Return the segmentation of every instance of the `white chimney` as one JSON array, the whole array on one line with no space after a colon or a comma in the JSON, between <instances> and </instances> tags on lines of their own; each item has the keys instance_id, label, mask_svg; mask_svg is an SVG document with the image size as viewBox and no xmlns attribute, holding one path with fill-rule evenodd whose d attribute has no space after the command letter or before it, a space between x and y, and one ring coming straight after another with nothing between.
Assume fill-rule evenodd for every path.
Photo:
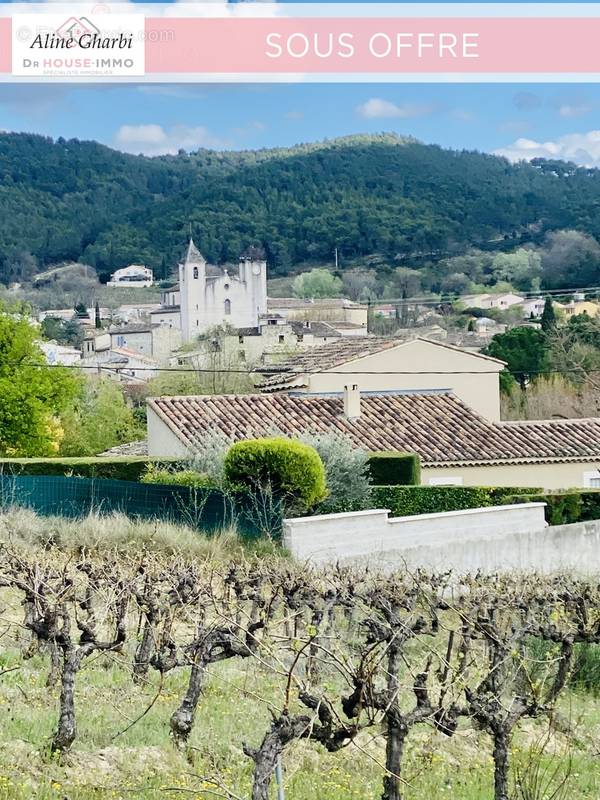
<instances>
[{"instance_id":1,"label":"white chimney","mask_svg":"<svg viewBox=\"0 0 600 800\"><path fill-rule=\"evenodd\" d=\"M350 386L344 386L344 416L350 420L360 417L361 412L360 403L360 391L358 385L354 384Z\"/></svg>"}]
</instances>

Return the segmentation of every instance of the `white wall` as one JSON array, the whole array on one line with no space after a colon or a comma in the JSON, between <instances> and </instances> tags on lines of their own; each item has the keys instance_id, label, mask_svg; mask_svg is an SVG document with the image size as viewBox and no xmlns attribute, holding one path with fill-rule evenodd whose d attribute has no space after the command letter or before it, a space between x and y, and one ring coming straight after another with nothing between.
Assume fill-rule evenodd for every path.
<instances>
[{"instance_id":1,"label":"white wall","mask_svg":"<svg viewBox=\"0 0 600 800\"><path fill-rule=\"evenodd\" d=\"M396 568L406 564L411 567L421 566L439 569L453 569L459 572L481 569L490 570L527 568L534 564L539 568L551 562L544 558L543 544L548 531L544 518L544 503L528 503L432 514L389 518L389 511L382 509L284 520L284 544L296 558L316 562L369 563L379 567ZM565 544L559 554L562 558L571 556L571 546ZM600 568L600 548L596 560ZM558 565L556 553L553 560Z\"/></svg>"}]
</instances>

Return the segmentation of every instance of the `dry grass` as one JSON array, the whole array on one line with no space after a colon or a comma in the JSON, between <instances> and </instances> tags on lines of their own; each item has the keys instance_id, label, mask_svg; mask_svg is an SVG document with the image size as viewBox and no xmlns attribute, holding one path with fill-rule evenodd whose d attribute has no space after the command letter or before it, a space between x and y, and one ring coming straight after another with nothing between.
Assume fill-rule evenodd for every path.
<instances>
[{"instance_id":1,"label":"dry grass","mask_svg":"<svg viewBox=\"0 0 600 800\"><path fill-rule=\"evenodd\" d=\"M82 519L67 519L60 517L42 517L29 510L14 508L0 514L0 543L36 549L47 549L55 547L62 551L78 551L85 547L88 552L100 555L110 553L132 553L142 549L167 555L177 554L193 557L220 560L242 557L249 552L261 555L276 555L281 553L274 543L266 541L246 543L241 540L234 529L230 528L209 535L205 535L191 528L158 520L150 521L133 519L121 514L102 515L93 513Z\"/></svg>"}]
</instances>

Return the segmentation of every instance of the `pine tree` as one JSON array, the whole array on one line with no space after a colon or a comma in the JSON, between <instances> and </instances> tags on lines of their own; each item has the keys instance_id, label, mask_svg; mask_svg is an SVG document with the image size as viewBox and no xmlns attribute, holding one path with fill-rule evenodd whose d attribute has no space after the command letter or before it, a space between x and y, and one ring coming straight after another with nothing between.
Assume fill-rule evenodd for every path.
<instances>
[{"instance_id":1,"label":"pine tree","mask_svg":"<svg viewBox=\"0 0 600 800\"><path fill-rule=\"evenodd\" d=\"M544 332L548 332L552 330L556 327L556 315L554 309L552 300L550 296L547 296L545 302L543 312L541 318L541 327Z\"/></svg>"}]
</instances>

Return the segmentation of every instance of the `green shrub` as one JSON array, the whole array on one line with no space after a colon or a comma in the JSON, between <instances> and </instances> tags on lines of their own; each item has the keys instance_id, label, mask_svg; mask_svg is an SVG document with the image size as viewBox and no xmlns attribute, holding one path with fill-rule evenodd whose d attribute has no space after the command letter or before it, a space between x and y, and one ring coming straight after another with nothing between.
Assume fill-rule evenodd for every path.
<instances>
[{"instance_id":1,"label":"green shrub","mask_svg":"<svg viewBox=\"0 0 600 800\"><path fill-rule=\"evenodd\" d=\"M212 483L209 477L205 474L192 470L182 470L176 471L150 464L147 467L146 471L141 477L141 482L148 484L175 485L188 487L193 489L204 488L211 488Z\"/></svg>"},{"instance_id":2,"label":"green shrub","mask_svg":"<svg viewBox=\"0 0 600 800\"><path fill-rule=\"evenodd\" d=\"M40 475L51 476L58 475L139 481L150 463L167 467L174 466L178 463L178 459L160 459L154 460L146 456L109 458L97 457L74 457L25 459L27 458L0 459L0 474L31 475Z\"/></svg>"},{"instance_id":3,"label":"green shrub","mask_svg":"<svg viewBox=\"0 0 600 800\"><path fill-rule=\"evenodd\" d=\"M369 455L368 468L372 485L390 486L395 485L419 485L421 481L420 457L414 453L380 452Z\"/></svg>"},{"instance_id":4,"label":"green shrub","mask_svg":"<svg viewBox=\"0 0 600 800\"><path fill-rule=\"evenodd\" d=\"M539 489L522 489L517 490L513 487L474 487L452 486L373 486L371 492L371 507L389 508L393 516L404 516L420 514L435 513L515 503L513 492L517 491L521 492L518 502L528 502L532 495L523 495L524 492L539 492Z\"/></svg>"},{"instance_id":5,"label":"green shrub","mask_svg":"<svg viewBox=\"0 0 600 800\"><path fill-rule=\"evenodd\" d=\"M581 493L582 506L581 511L581 520L591 520L600 519L600 490L589 490Z\"/></svg>"},{"instance_id":6,"label":"green shrub","mask_svg":"<svg viewBox=\"0 0 600 800\"><path fill-rule=\"evenodd\" d=\"M300 441L314 448L322 460L325 470L327 488L329 493L325 500L320 504L316 513L323 514L361 510L369 507L371 485L369 481L367 465L369 457L367 451L357 447L349 436L338 431L327 431L319 434L305 434L300 437Z\"/></svg>"},{"instance_id":7,"label":"green shrub","mask_svg":"<svg viewBox=\"0 0 600 800\"><path fill-rule=\"evenodd\" d=\"M230 448L225 458L224 469L226 481L233 488L249 488L255 492L267 492L281 497L288 510L305 511L324 499L327 495L324 464L315 449L303 443L283 438L265 438L238 442Z\"/></svg>"}]
</instances>

